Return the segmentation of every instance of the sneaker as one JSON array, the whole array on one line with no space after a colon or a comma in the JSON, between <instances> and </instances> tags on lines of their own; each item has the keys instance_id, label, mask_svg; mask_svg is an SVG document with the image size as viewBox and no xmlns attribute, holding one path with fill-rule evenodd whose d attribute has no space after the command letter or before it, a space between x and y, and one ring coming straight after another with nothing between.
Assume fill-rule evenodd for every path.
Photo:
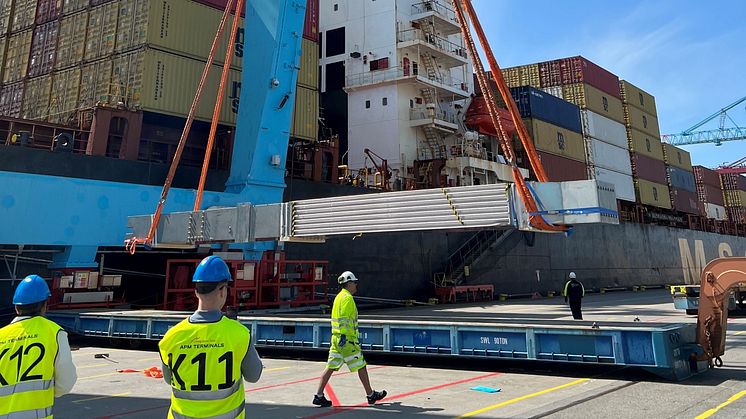
<instances>
[{"instance_id":1,"label":"sneaker","mask_svg":"<svg viewBox=\"0 0 746 419\"><path fill-rule=\"evenodd\" d=\"M368 404L371 405L375 404L376 402L381 400L385 398L387 395L386 389L381 391L373 391L372 395L367 396Z\"/></svg>"},{"instance_id":2,"label":"sneaker","mask_svg":"<svg viewBox=\"0 0 746 419\"><path fill-rule=\"evenodd\" d=\"M332 402L329 400L323 395L319 396L320 395L314 395L313 404L322 407L328 407L332 406Z\"/></svg>"}]
</instances>

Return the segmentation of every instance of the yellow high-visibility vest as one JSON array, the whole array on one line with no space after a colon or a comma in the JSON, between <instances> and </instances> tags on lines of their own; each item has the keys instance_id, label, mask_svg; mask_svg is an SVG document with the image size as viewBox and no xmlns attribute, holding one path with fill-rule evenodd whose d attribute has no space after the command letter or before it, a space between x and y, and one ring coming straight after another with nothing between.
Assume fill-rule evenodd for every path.
<instances>
[{"instance_id":1,"label":"yellow high-visibility vest","mask_svg":"<svg viewBox=\"0 0 746 419\"><path fill-rule=\"evenodd\" d=\"M0 329L0 417L7 417L11 419L17 417L53 418L52 409L54 402L54 365L58 350L57 334L62 328L55 323L40 316L30 318L15 322Z\"/></svg>"},{"instance_id":2,"label":"yellow high-visibility vest","mask_svg":"<svg viewBox=\"0 0 746 419\"><path fill-rule=\"evenodd\" d=\"M244 418L245 396L241 368L241 364L248 350L250 342L250 331L239 322L223 317L220 321L212 323L191 323L186 319L170 329L159 343L159 350L161 358L171 371L171 383L172 389L171 406L168 417L176 419L197 418L229 419Z\"/></svg>"},{"instance_id":3,"label":"yellow high-visibility vest","mask_svg":"<svg viewBox=\"0 0 746 419\"><path fill-rule=\"evenodd\" d=\"M331 321L332 335L344 335L349 339L357 341L358 337L358 312L352 294L346 289L342 289L335 298L332 309Z\"/></svg>"}]
</instances>

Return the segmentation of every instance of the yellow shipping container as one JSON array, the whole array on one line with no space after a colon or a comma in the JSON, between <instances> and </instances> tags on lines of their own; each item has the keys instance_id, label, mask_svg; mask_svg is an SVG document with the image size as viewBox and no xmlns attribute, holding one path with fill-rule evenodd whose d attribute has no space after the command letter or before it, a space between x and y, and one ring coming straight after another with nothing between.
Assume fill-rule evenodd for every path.
<instances>
[{"instance_id":1,"label":"yellow shipping container","mask_svg":"<svg viewBox=\"0 0 746 419\"><path fill-rule=\"evenodd\" d=\"M318 72L319 66L318 45L316 42L303 38L302 41L302 52L300 62L300 66L297 83L302 86L313 89L318 90L319 76Z\"/></svg>"},{"instance_id":2,"label":"yellow shipping container","mask_svg":"<svg viewBox=\"0 0 746 419\"><path fill-rule=\"evenodd\" d=\"M0 36L6 35L9 31L13 0L0 0Z\"/></svg>"},{"instance_id":3,"label":"yellow shipping container","mask_svg":"<svg viewBox=\"0 0 746 419\"><path fill-rule=\"evenodd\" d=\"M633 128L627 128L630 151L650 157L659 160L664 160L662 143L660 139Z\"/></svg>"},{"instance_id":4,"label":"yellow shipping container","mask_svg":"<svg viewBox=\"0 0 746 419\"><path fill-rule=\"evenodd\" d=\"M78 108L83 109L92 108L97 102L109 102L111 87L112 61L108 59L104 59L99 61L87 64L82 67L81 72L80 90L78 104Z\"/></svg>"},{"instance_id":5,"label":"yellow shipping container","mask_svg":"<svg viewBox=\"0 0 746 419\"><path fill-rule=\"evenodd\" d=\"M114 51L116 39L118 8L119 6L118 2L111 2L95 7L90 10L84 57L86 61L91 61L111 55Z\"/></svg>"},{"instance_id":6,"label":"yellow shipping container","mask_svg":"<svg viewBox=\"0 0 746 419\"><path fill-rule=\"evenodd\" d=\"M87 8L91 0L64 0L63 2L62 15L69 15L79 11Z\"/></svg>"},{"instance_id":7,"label":"yellow shipping container","mask_svg":"<svg viewBox=\"0 0 746 419\"><path fill-rule=\"evenodd\" d=\"M2 80L2 74L5 69L5 62L6 54L8 43L8 37L1 37L0 40L0 80Z\"/></svg>"},{"instance_id":8,"label":"yellow shipping container","mask_svg":"<svg viewBox=\"0 0 746 419\"><path fill-rule=\"evenodd\" d=\"M16 32L30 27L34 25L35 21L37 4L37 0L13 0L13 9L11 15L11 32Z\"/></svg>"},{"instance_id":9,"label":"yellow shipping container","mask_svg":"<svg viewBox=\"0 0 746 419\"><path fill-rule=\"evenodd\" d=\"M52 91L50 102L49 122L60 124L67 124L75 114L79 104L80 85L81 79L81 70L78 66L70 69L56 72L53 74Z\"/></svg>"},{"instance_id":10,"label":"yellow shipping container","mask_svg":"<svg viewBox=\"0 0 746 419\"><path fill-rule=\"evenodd\" d=\"M636 107L652 115L657 116L657 110L656 108L655 97L625 80L620 80L620 90L623 102L628 105Z\"/></svg>"},{"instance_id":11,"label":"yellow shipping container","mask_svg":"<svg viewBox=\"0 0 746 419\"><path fill-rule=\"evenodd\" d=\"M729 190L724 191L725 207L740 207L746 205L746 191L736 190Z\"/></svg>"},{"instance_id":12,"label":"yellow shipping container","mask_svg":"<svg viewBox=\"0 0 746 419\"><path fill-rule=\"evenodd\" d=\"M669 165L678 167L690 172L693 172L690 153L684 150L667 143L663 143L663 147L664 161Z\"/></svg>"},{"instance_id":13,"label":"yellow shipping container","mask_svg":"<svg viewBox=\"0 0 746 419\"><path fill-rule=\"evenodd\" d=\"M503 74L509 87L520 87L529 85L538 88L540 87L539 68L537 63L528 65L513 67L503 70Z\"/></svg>"},{"instance_id":14,"label":"yellow shipping container","mask_svg":"<svg viewBox=\"0 0 746 419\"><path fill-rule=\"evenodd\" d=\"M319 99L319 94L318 90L298 86L296 90L295 102L290 137L312 141L317 141L318 137Z\"/></svg>"},{"instance_id":15,"label":"yellow shipping container","mask_svg":"<svg viewBox=\"0 0 746 419\"><path fill-rule=\"evenodd\" d=\"M143 110L179 116L186 116L193 100L205 62L153 49L145 48L132 53L117 56L112 60L113 66L108 100L112 102L123 101L129 106L138 107ZM241 73L237 70L231 70L229 76L218 122L235 125L241 81ZM211 120L222 68L215 65L207 80L200 104L197 109L196 118L204 120Z\"/></svg>"},{"instance_id":16,"label":"yellow shipping container","mask_svg":"<svg viewBox=\"0 0 746 419\"><path fill-rule=\"evenodd\" d=\"M45 75L27 81L25 88L21 110L21 118L26 119L42 121L46 121L49 113L49 105L52 83L52 79L50 75Z\"/></svg>"},{"instance_id":17,"label":"yellow shipping container","mask_svg":"<svg viewBox=\"0 0 746 419\"><path fill-rule=\"evenodd\" d=\"M624 112L621 100L585 83L575 83L562 86L562 91L564 100L571 102L582 108L585 108L606 117L624 124Z\"/></svg>"},{"instance_id":18,"label":"yellow shipping container","mask_svg":"<svg viewBox=\"0 0 746 419\"><path fill-rule=\"evenodd\" d=\"M657 117L632 106L624 105L625 120L625 124L630 127L647 133L656 137L660 137L660 131Z\"/></svg>"},{"instance_id":19,"label":"yellow shipping container","mask_svg":"<svg viewBox=\"0 0 746 419\"><path fill-rule=\"evenodd\" d=\"M55 63L55 69L63 69L78 64L83 60L86 43L88 20L89 15L87 11L66 17L61 20L59 34L57 50L57 59Z\"/></svg>"},{"instance_id":20,"label":"yellow shipping container","mask_svg":"<svg viewBox=\"0 0 746 419\"><path fill-rule=\"evenodd\" d=\"M671 209L672 207L670 193L668 186L640 179L635 179L635 187L638 201L643 204L666 209Z\"/></svg>"},{"instance_id":21,"label":"yellow shipping container","mask_svg":"<svg viewBox=\"0 0 746 419\"><path fill-rule=\"evenodd\" d=\"M585 148L583 138L581 134L562 128L537 119L523 119L524 122L534 143L537 150L568 158L573 160L585 162Z\"/></svg>"},{"instance_id":22,"label":"yellow shipping container","mask_svg":"<svg viewBox=\"0 0 746 419\"><path fill-rule=\"evenodd\" d=\"M116 33L116 52L120 53L134 50L146 45L199 59L206 60L223 13L222 11L196 2L183 0L175 3L171 0L119 0L119 16ZM223 63L233 20L228 19L215 58L215 63ZM231 67L240 68L243 54L243 45L235 44ZM236 37L243 40L243 19L241 19Z\"/></svg>"},{"instance_id":23,"label":"yellow shipping container","mask_svg":"<svg viewBox=\"0 0 746 419\"><path fill-rule=\"evenodd\" d=\"M19 80L26 76L32 38L32 30L28 30L17 34L10 36L8 40L8 44L5 56L5 60L3 76L3 82L8 83Z\"/></svg>"}]
</instances>

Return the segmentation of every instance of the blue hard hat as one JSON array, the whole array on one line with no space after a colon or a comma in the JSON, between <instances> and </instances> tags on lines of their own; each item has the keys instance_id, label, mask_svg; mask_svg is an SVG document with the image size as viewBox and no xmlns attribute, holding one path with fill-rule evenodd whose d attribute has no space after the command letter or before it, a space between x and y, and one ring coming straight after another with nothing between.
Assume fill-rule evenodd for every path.
<instances>
[{"instance_id":1,"label":"blue hard hat","mask_svg":"<svg viewBox=\"0 0 746 419\"><path fill-rule=\"evenodd\" d=\"M45 280L41 277L37 275L30 275L23 279L16 289L12 303L15 305L27 305L42 302L48 299L51 295L50 291Z\"/></svg>"},{"instance_id":2,"label":"blue hard hat","mask_svg":"<svg viewBox=\"0 0 746 419\"><path fill-rule=\"evenodd\" d=\"M227 281L231 281L232 279L230 271L223 259L217 256L208 256L201 261L194 272L192 282L199 283L220 282Z\"/></svg>"}]
</instances>

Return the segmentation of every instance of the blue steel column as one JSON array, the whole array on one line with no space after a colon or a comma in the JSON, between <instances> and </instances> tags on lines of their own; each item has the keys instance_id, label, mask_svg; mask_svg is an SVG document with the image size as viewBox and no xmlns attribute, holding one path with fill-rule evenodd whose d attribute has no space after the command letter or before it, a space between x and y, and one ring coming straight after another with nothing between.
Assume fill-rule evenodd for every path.
<instances>
[{"instance_id":1,"label":"blue steel column","mask_svg":"<svg viewBox=\"0 0 746 419\"><path fill-rule=\"evenodd\" d=\"M70 268L98 268L98 263L94 261L97 253L97 246L66 246L63 252L54 254L52 262L48 267L53 269Z\"/></svg>"},{"instance_id":2,"label":"blue steel column","mask_svg":"<svg viewBox=\"0 0 746 419\"><path fill-rule=\"evenodd\" d=\"M240 92L242 97L238 110L237 125L232 158L231 173L226 185L226 191L236 193L249 189L252 204L281 202L284 188L285 166L301 50L301 41L304 22L306 0L249 0L246 7L245 26L245 37L251 44L245 46L244 67L240 86L234 86L234 97Z\"/></svg>"}]
</instances>

